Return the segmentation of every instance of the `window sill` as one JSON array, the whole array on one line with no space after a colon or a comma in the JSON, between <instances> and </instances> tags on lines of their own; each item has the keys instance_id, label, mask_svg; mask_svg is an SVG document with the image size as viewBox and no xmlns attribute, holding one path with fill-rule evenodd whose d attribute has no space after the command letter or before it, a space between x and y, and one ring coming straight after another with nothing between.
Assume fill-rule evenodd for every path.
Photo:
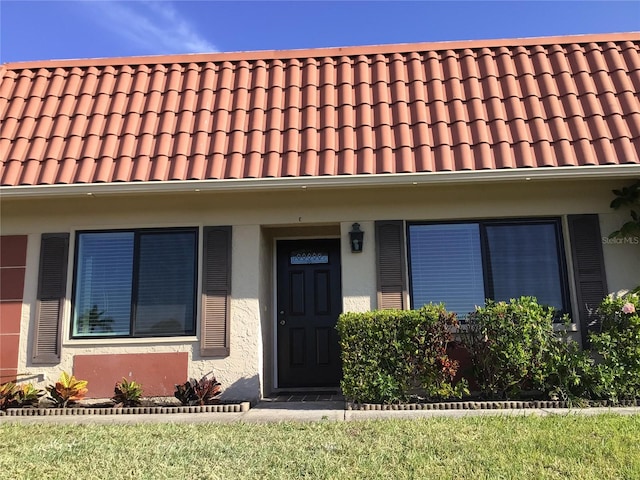
<instances>
[{"instance_id":1,"label":"window sill","mask_svg":"<svg viewBox=\"0 0 640 480\"><path fill-rule=\"evenodd\" d=\"M179 337L155 337L133 338L97 338L75 339L67 339L63 342L63 346L67 347L90 346L109 346L132 345L139 345L176 344L194 343L199 341L198 336L181 336Z\"/></svg>"},{"instance_id":2,"label":"window sill","mask_svg":"<svg viewBox=\"0 0 640 480\"><path fill-rule=\"evenodd\" d=\"M578 324L574 323L570 323L566 325L565 325L561 323L554 323L553 325L555 333L556 332L560 331L573 332L579 332Z\"/></svg>"},{"instance_id":3,"label":"window sill","mask_svg":"<svg viewBox=\"0 0 640 480\"><path fill-rule=\"evenodd\" d=\"M554 332L564 332L562 331L571 332L578 332L580 331L577 323L570 323L566 325L559 323L554 323L553 326ZM450 333L465 333L468 328L468 324L461 323L457 329L453 328L449 329Z\"/></svg>"}]
</instances>

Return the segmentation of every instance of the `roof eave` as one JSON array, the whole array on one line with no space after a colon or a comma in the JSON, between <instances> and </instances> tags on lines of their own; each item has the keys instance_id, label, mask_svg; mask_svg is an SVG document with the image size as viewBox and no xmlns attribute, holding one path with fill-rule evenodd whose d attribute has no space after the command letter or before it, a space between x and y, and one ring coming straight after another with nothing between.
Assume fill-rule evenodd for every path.
<instances>
[{"instance_id":1,"label":"roof eave","mask_svg":"<svg viewBox=\"0 0 640 480\"><path fill-rule=\"evenodd\" d=\"M6 62L5 67L10 70L46 68L94 67L150 64L189 63L235 61L280 60L381 54L406 53L421 51L437 51L487 48L546 45L576 43L584 44L593 42L640 41L640 31L533 37L441 41L375 45L313 48L303 49L200 53L127 57L115 57L70 59Z\"/></svg>"},{"instance_id":2,"label":"roof eave","mask_svg":"<svg viewBox=\"0 0 640 480\"><path fill-rule=\"evenodd\" d=\"M640 177L640 164L566 167L521 168L515 169L450 172L433 172L365 175L321 176L245 179L165 181L105 183L8 186L0 187L0 199L23 199L45 197L74 197L80 195L136 195L148 193L223 192L238 192L310 189L326 189L368 187L388 187L408 185L430 185L509 182L530 181L620 179Z\"/></svg>"}]
</instances>

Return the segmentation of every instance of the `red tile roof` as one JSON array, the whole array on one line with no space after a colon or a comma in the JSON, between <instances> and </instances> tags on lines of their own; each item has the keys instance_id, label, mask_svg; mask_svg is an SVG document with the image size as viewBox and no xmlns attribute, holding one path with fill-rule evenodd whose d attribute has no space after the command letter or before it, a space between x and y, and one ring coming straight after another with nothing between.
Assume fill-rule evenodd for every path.
<instances>
[{"instance_id":1,"label":"red tile roof","mask_svg":"<svg viewBox=\"0 0 640 480\"><path fill-rule=\"evenodd\" d=\"M0 183L5 186L145 181L268 178L434 172L451 172L540 167L640 164L640 32L588 36L322 49L15 63L0 67Z\"/></svg>"}]
</instances>

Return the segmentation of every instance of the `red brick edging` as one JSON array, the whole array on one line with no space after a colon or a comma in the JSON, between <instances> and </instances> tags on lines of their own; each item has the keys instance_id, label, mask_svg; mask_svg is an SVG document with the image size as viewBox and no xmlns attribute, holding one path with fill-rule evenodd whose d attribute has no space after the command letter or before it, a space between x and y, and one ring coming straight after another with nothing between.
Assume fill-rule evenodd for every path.
<instances>
[{"instance_id":1,"label":"red brick edging","mask_svg":"<svg viewBox=\"0 0 640 480\"><path fill-rule=\"evenodd\" d=\"M640 406L640 399L634 400L625 400L621 401L616 404L606 400L602 400L588 401L583 404L577 402L559 401L483 401L424 403L392 404L377 404L346 402L346 410L382 410L386 411L393 410L468 410L491 409L497 410L504 409L529 409L552 408L610 407L617 407Z\"/></svg>"},{"instance_id":2,"label":"red brick edging","mask_svg":"<svg viewBox=\"0 0 640 480\"><path fill-rule=\"evenodd\" d=\"M79 415L116 415L139 414L165 414L188 413L216 413L245 412L250 409L250 402L242 402L237 404L206 405L204 406L185 406L163 407L158 406L146 407L110 407L106 408L82 407L58 408L12 408L8 409L4 412L0 412L0 415L13 416L56 416Z\"/></svg>"}]
</instances>

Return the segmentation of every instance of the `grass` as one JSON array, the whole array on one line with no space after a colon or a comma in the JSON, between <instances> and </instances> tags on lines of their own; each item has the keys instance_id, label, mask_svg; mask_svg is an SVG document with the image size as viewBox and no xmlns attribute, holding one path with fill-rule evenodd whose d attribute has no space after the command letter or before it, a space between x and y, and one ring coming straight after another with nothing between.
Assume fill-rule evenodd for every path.
<instances>
[{"instance_id":1,"label":"grass","mask_svg":"<svg viewBox=\"0 0 640 480\"><path fill-rule=\"evenodd\" d=\"M287 479L302 478L325 479L592 479L640 479L640 416L620 416L608 414L599 416L493 417L441 418L437 419L265 424L200 424L78 425L74 426L46 425L0 424L0 478L43 479L91 478L96 479Z\"/></svg>"}]
</instances>

